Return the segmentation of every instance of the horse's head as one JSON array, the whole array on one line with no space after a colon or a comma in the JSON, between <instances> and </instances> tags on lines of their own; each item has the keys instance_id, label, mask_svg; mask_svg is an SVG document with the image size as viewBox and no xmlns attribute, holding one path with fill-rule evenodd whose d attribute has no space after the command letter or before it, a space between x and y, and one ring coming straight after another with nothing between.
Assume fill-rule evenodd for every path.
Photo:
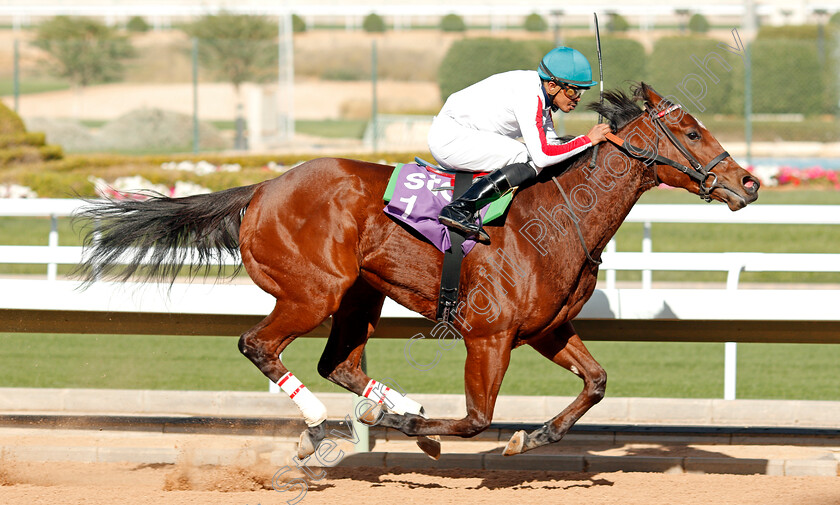
<instances>
[{"instance_id":1,"label":"horse's head","mask_svg":"<svg viewBox=\"0 0 840 505\"><path fill-rule=\"evenodd\" d=\"M644 83L640 83L634 91L634 98L643 102L645 106L632 121L628 121L626 106L623 112L625 119L617 124L613 118L613 127L623 127L618 136L628 141L623 145L625 151L653 166L656 180L671 186L683 188L708 200L714 199L725 202L733 212L758 199L759 181L732 159L708 130L681 106L670 102ZM610 106L598 106L594 107L607 117L621 107L616 101L626 100L622 93L609 93L604 97L614 103Z\"/></svg>"}]
</instances>

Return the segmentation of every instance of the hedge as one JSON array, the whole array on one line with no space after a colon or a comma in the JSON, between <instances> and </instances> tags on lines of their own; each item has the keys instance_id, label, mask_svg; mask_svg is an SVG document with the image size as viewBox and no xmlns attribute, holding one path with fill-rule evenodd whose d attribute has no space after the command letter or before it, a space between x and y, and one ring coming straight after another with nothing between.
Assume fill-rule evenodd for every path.
<instances>
[{"instance_id":1,"label":"hedge","mask_svg":"<svg viewBox=\"0 0 840 505\"><path fill-rule=\"evenodd\" d=\"M840 27L832 25L824 26L822 32L822 55L820 51L820 28L816 25L790 25L775 27L762 27L757 34L756 49L760 51L780 51L780 61L775 61L772 55L759 55L759 64L765 59L774 60L775 68L788 68L790 72L786 76L790 85L806 90L810 97L821 95L819 107L812 107L806 111L795 111L810 114L817 113L834 114L838 112L837 104L840 97L840 40ZM756 90L755 86L765 84L754 80L754 94L760 96L758 103L763 109L772 101L772 97L762 95L763 91ZM783 104L768 106L772 109L779 109ZM792 48L792 54L785 54L788 46ZM820 81L819 86L814 86L815 79ZM817 63L814 67L814 56ZM804 60L798 61L801 56Z\"/></svg>"},{"instance_id":2,"label":"hedge","mask_svg":"<svg viewBox=\"0 0 840 505\"><path fill-rule=\"evenodd\" d=\"M618 89L628 92L631 83L644 80L647 56L641 43L630 39L608 36L602 36L601 41L604 75L605 90L612 89ZM597 45L594 37L579 37L566 40L566 45L579 51L586 56L592 68L593 80L600 81L597 53ZM580 106L584 106L599 100L599 86L583 95Z\"/></svg>"},{"instance_id":3,"label":"hedge","mask_svg":"<svg viewBox=\"0 0 840 505\"><path fill-rule=\"evenodd\" d=\"M24 123L18 114L17 114L0 101L0 135L14 135L23 134L27 131Z\"/></svg>"},{"instance_id":4,"label":"hedge","mask_svg":"<svg viewBox=\"0 0 840 505\"><path fill-rule=\"evenodd\" d=\"M19 145L0 149L0 167L5 167L17 163L35 163L43 161L58 160L63 157L63 151L61 146L51 145L32 146L28 145Z\"/></svg>"},{"instance_id":5,"label":"hedge","mask_svg":"<svg viewBox=\"0 0 840 505\"><path fill-rule=\"evenodd\" d=\"M739 113L743 112L743 75L744 63L740 57L718 46L719 41L697 36L662 38L656 42L647 62L646 81L650 84L662 95L672 95L693 114L718 114ZM718 84L693 60L692 56L700 62L707 61L706 69L718 79ZM728 66L728 70L720 63L719 56Z\"/></svg>"},{"instance_id":6,"label":"hedge","mask_svg":"<svg viewBox=\"0 0 840 505\"><path fill-rule=\"evenodd\" d=\"M494 38L474 38L461 40L454 42L440 64L438 75L438 82L442 100L446 100L451 94L494 74L511 70L534 69L538 66L541 56L534 43Z\"/></svg>"},{"instance_id":7,"label":"hedge","mask_svg":"<svg viewBox=\"0 0 840 505\"><path fill-rule=\"evenodd\" d=\"M0 134L0 149L24 145L37 146L41 146L45 145L46 138L44 132L23 132L25 133L7 134Z\"/></svg>"},{"instance_id":8,"label":"hedge","mask_svg":"<svg viewBox=\"0 0 840 505\"><path fill-rule=\"evenodd\" d=\"M310 154L267 155L155 155L135 156L104 154L69 155L64 159L15 165L0 170L0 184L18 184L32 188L40 197L65 198L78 196L87 197L95 196L93 184L89 180L90 175L112 181L120 177L139 175L156 184L162 184L172 187L176 181L193 182L214 191L261 182L279 176L277 172L270 171L266 166L271 162L286 166L293 166L318 156ZM196 162L204 160L215 165L238 164L243 168L240 172L219 172L201 176L191 172L165 170L160 167L162 163L188 161ZM428 152L395 152L368 154L335 154L331 156L392 165L401 162L413 161L415 156L432 159Z\"/></svg>"},{"instance_id":9,"label":"hedge","mask_svg":"<svg viewBox=\"0 0 840 505\"><path fill-rule=\"evenodd\" d=\"M756 39L760 40L765 39L798 39L815 41L818 36L818 25L785 25L783 26L764 26L760 27L756 35Z\"/></svg>"},{"instance_id":10,"label":"hedge","mask_svg":"<svg viewBox=\"0 0 840 505\"><path fill-rule=\"evenodd\" d=\"M752 44L752 54L753 111L757 113L787 113L818 114L823 112L826 93L826 83L819 61L817 46L811 41L787 39L759 39Z\"/></svg>"},{"instance_id":11,"label":"hedge","mask_svg":"<svg viewBox=\"0 0 840 505\"><path fill-rule=\"evenodd\" d=\"M744 58L721 47L718 40L696 35L660 38L654 45L653 52L647 56L642 45L636 41L614 36L601 37L606 88L628 90L629 82L645 80L663 95L672 95L693 113L706 114L742 114L744 110ZM828 26L825 31L825 61L821 66L816 41L816 26L762 28L752 48L753 113L802 113L807 115L836 113L840 87L837 56L840 52L838 31ZM442 99L457 91L493 74L509 70L534 68L542 55L554 46L549 42L478 38L459 41L453 44L439 68L438 81ZM597 57L594 37L567 38L567 45L581 51L589 60L593 68L593 77L598 80ZM591 91L582 98L584 106L598 99L598 93ZM708 73L693 60L692 56L701 63L705 60ZM789 39L774 38L785 34L795 34ZM729 70L718 62L722 58ZM720 82L714 83L711 73Z\"/></svg>"}]
</instances>

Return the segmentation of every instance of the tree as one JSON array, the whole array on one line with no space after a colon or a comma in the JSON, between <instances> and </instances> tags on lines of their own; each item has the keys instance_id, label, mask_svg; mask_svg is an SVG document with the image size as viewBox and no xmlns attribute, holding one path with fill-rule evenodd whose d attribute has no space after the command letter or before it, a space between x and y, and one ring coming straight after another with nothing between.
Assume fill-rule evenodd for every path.
<instances>
[{"instance_id":1,"label":"tree","mask_svg":"<svg viewBox=\"0 0 840 505\"><path fill-rule=\"evenodd\" d=\"M709 31L710 25L708 21L702 14L696 13L689 18L688 27L689 31L696 33L705 33Z\"/></svg>"},{"instance_id":2,"label":"tree","mask_svg":"<svg viewBox=\"0 0 840 505\"><path fill-rule=\"evenodd\" d=\"M236 134L235 149L247 149L247 142L244 136L244 121L242 117L242 106L241 85L245 82L262 82L276 78L278 51L277 39L279 34L277 22L261 16L242 15L223 12L217 15L207 15L185 27L185 31L198 41L198 58L202 67L208 70L217 77L233 84L236 97Z\"/></svg>"},{"instance_id":3,"label":"tree","mask_svg":"<svg viewBox=\"0 0 840 505\"><path fill-rule=\"evenodd\" d=\"M276 22L262 16L242 15L223 12L217 15L206 15L184 28L187 33L198 40L198 55L200 65L215 76L233 84L238 98L241 84L245 82L264 82L274 78L276 74L278 51L276 40L278 36L278 26Z\"/></svg>"},{"instance_id":4,"label":"tree","mask_svg":"<svg viewBox=\"0 0 840 505\"><path fill-rule=\"evenodd\" d=\"M81 88L95 83L119 81L125 71L121 61L134 55L134 51L127 37L120 35L113 29L95 20L87 18L58 16L43 23L38 27L32 44L49 54L50 58L48 65L51 72L58 77L68 79L72 84Z\"/></svg>"},{"instance_id":5,"label":"tree","mask_svg":"<svg viewBox=\"0 0 840 505\"><path fill-rule=\"evenodd\" d=\"M548 28L548 24L542 16L537 13L532 13L525 18L524 25L525 30L531 32L545 32Z\"/></svg>"},{"instance_id":6,"label":"tree","mask_svg":"<svg viewBox=\"0 0 840 505\"><path fill-rule=\"evenodd\" d=\"M619 14L615 13L611 13L607 26L608 31L612 33L619 32L626 32L629 28L629 23L624 17Z\"/></svg>"},{"instance_id":7,"label":"tree","mask_svg":"<svg viewBox=\"0 0 840 505\"><path fill-rule=\"evenodd\" d=\"M371 13L364 18L362 26L365 32L372 33L384 33L386 30L386 25L384 19L376 13Z\"/></svg>"},{"instance_id":8,"label":"tree","mask_svg":"<svg viewBox=\"0 0 840 505\"><path fill-rule=\"evenodd\" d=\"M293 33L302 33L307 30L307 26L305 20L297 14L292 14L292 21Z\"/></svg>"},{"instance_id":9,"label":"tree","mask_svg":"<svg viewBox=\"0 0 840 505\"><path fill-rule=\"evenodd\" d=\"M467 28L465 23L462 17L456 14L448 14L442 18L440 24L440 29L444 32L464 32Z\"/></svg>"},{"instance_id":10,"label":"tree","mask_svg":"<svg viewBox=\"0 0 840 505\"><path fill-rule=\"evenodd\" d=\"M150 26L143 17L139 16L132 16L129 20L125 28L130 32L134 32L141 33L149 31Z\"/></svg>"}]
</instances>

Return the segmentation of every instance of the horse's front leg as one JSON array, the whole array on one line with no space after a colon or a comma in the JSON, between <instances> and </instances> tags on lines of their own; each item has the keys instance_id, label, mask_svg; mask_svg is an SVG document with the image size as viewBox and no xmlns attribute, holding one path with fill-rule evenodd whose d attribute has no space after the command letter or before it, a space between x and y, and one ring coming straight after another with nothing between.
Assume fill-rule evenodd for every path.
<instances>
[{"instance_id":1,"label":"horse's front leg","mask_svg":"<svg viewBox=\"0 0 840 505\"><path fill-rule=\"evenodd\" d=\"M541 336L528 343L544 356L581 377L584 382L584 388L575 400L563 411L540 428L529 434L522 431L516 432L508 443L504 451L504 455L515 455L545 445L559 441L584 414L604 397L607 377L605 371L590 354L575 331L571 323L567 322L553 332Z\"/></svg>"},{"instance_id":2,"label":"horse's front leg","mask_svg":"<svg viewBox=\"0 0 840 505\"><path fill-rule=\"evenodd\" d=\"M465 337L467 352L465 371L466 415L463 419L428 419L418 415L398 415L390 413L383 414L378 424L382 426L394 428L409 436L428 435L449 435L465 437L472 437L482 432L490 425L497 396L505 373L509 365L512 339L512 331L487 337Z\"/></svg>"}]
</instances>

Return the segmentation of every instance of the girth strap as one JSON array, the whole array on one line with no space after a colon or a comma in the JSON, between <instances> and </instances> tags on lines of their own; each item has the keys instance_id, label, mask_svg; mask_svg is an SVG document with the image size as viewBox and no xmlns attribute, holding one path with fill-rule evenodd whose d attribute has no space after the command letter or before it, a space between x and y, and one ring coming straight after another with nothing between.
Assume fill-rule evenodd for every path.
<instances>
[{"instance_id":1,"label":"girth strap","mask_svg":"<svg viewBox=\"0 0 840 505\"><path fill-rule=\"evenodd\" d=\"M451 246L444 254L436 319L443 322L450 323L457 306L461 266L463 255L462 245L465 240L464 236L457 231L450 229L449 231ZM453 201L465 193L472 183L474 173L460 171L455 173L454 182Z\"/></svg>"}]
</instances>

